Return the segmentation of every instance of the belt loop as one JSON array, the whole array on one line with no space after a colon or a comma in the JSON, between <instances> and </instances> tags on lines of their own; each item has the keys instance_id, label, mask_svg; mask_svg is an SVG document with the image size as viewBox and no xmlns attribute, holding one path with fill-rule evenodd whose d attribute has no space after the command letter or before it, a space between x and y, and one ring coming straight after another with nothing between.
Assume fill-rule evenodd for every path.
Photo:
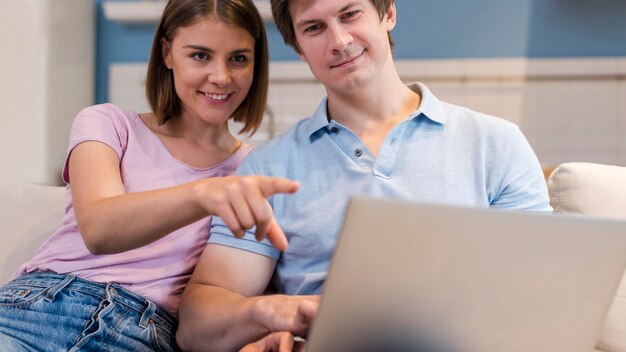
<instances>
[{"instance_id":1,"label":"belt loop","mask_svg":"<svg viewBox=\"0 0 626 352\"><path fill-rule=\"evenodd\" d=\"M148 327L148 324L151 317L154 313L156 309L156 305L152 302L149 300L145 300L148 304L147 308L144 311L141 317L140 321L139 326L144 329Z\"/></svg>"},{"instance_id":2,"label":"belt loop","mask_svg":"<svg viewBox=\"0 0 626 352\"><path fill-rule=\"evenodd\" d=\"M106 296L106 300L112 302L114 296L115 298L118 294L116 287L118 287L118 284L114 282L109 282L105 287Z\"/></svg>"},{"instance_id":3,"label":"belt loop","mask_svg":"<svg viewBox=\"0 0 626 352\"><path fill-rule=\"evenodd\" d=\"M54 301L55 297L58 293L59 292L71 283L76 277L75 275L67 275L60 283L54 286L50 287L47 291L44 299L49 302L50 302Z\"/></svg>"}]
</instances>

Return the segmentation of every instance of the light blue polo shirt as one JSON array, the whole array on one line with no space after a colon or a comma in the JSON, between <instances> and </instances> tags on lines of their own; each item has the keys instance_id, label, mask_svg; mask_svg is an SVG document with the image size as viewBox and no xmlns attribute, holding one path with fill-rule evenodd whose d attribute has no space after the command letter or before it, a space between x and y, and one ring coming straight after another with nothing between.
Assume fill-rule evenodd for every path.
<instances>
[{"instance_id":1,"label":"light blue polo shirt","mask_svg":"<svg viewBox=\"0 0 626 352\"><path fill-rule=\"evenodd\" d=\"M440 101L420 82L408 86L422 97L420 107L388 133L376 159L353 132L335 121L328 121L326 110L327 98L323 99L314 115L299 122L285 134L252 151L239 166L237 174L277 176L301 181L301 189L294 195L274 195L270 200L278 222L288 237L290 247L283 254L266 241L257 243L251 231L242 239L236 239L219 218L213 218L209 243L239 248L274 258L278 261L274 278L274 283L279 292L289 294L319 294L327 274L331 257L349 198L354 195L363 195L481 207L505 208L528 211L551 211L547 189L538 160L527 141L516 125L504 120Z\"/></svg>"}]
</instances>

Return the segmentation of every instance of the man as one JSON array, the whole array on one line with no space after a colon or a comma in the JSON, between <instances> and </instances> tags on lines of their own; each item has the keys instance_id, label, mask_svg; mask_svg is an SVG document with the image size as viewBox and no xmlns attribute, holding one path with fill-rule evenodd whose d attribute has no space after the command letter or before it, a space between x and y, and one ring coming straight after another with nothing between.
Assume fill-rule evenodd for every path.
<instances>
[{"instance_id":1,"label":"man","mask_svg":"<svg viewBox=\"0 0 626 352\"><path fill-rule=\"evenodd\" d=\"M441 102L422 84L404 85L399 77L392 58L392 42L389 33L396 25L396 7L392 0L271 0L274 18L286 42L291 45L325 87L327 95L311 118L299 122L287 133L252 152L240 166L238 174L280 176L299 181L302 187L295 195L276 195L270 198L276 219L288 237L289 248L281 253L267 241L257 242L250 230L243 239L236 239L221 220L214 219L210 239L184 295L177 338L182 349L235 350L253 341L251 350L291 349L294 336L305 337L317 307L317 297L323 285L343 215L350 197L359 194L475 206L534 211L551 211L546 187L537 158L517 127L506 121ZM286 295L262 295L272 278L276 289Z\"/></svg>"}]
</instances>

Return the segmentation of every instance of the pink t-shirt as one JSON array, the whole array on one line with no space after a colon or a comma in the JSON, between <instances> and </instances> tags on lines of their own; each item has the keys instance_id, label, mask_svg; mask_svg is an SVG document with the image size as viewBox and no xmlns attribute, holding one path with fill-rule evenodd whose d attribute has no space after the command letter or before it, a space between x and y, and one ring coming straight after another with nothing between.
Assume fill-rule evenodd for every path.
<instances>
[{"instance_id":1,"label":"pink t-shirt","mask_svg":"<svg viewBox=\"0 0 626 352\"><path fill-rule=\"evenodd\" d=\"M208 239L211 217L205 218L182 228L148 245L122 253L110 255L93 255L88 251L78 230L71 195L67 159L62 177L67 184L67 204L62 225L37 251L32 259L21 266L16 274L37 271L53 271L57 273L71 273L83 278L103 283L115 282L151 300L176 317L181 294ZM86 141L99 141L111 147L119 155L121 174L126 192L137 192L164 188L204 178L231 175L251 148L245 144L233 155L222 163L206 169L194 168L174 158L158 138L142 121L136 112L122 110L112 104L102 104L83 109L76 117L72 125L68 154L79 144Z\"/></svg>"}]
</instances>

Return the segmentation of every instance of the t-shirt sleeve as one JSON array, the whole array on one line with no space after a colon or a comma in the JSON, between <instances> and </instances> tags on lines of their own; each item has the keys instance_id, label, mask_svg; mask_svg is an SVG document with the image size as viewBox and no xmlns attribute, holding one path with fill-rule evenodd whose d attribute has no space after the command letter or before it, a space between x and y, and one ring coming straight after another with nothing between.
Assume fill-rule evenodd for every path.
<instances>
[{"instance_id":1,"label":"t-shirt sleeve","mask_svg":"<svg viewBox=\"0 0 626 352\"><path fill-rule=\"evenodd\" d=\"M552 211L549 201L547 187L541 167L537 157L524 135L518 128L515 128L511 137L514 142L508 159L501 175L495 195L491 202L491 206L495 208L503 208L527 211L550 212Z\"/></svg>"},{"instance_id":2,"label":"t-shirt sleeve","mask_svg":"<svg viewBox=\"0 0 626 352\"><path fill-rule=\"evenodd\" d=\"M217 244L240 249L266 256L278 260L281 252L277 249L266 239L260 242L255 239L254 232L254 228L247 230L243 238L236 238L220 217L213 217L211 225L210 235L208 241L209 244ZM242 161L237 170L236 175L258 175L254 166L254 150Z\"/></svg>"},{"instance_id":3,"label":"t-shirt sleeve","mask_svg":"<svg viewBox=\"0 0 626 352\"><path fill-rule=\"evenodd\" d=\"M97 141L105 144L113 149L121 159L126 148L128 137L128 121L123 111L111 104L102 104L86 108L79 112L73 121L70 133L70 138L63 170L63 181L69 184L69 159L74 148L81 143L88 141Z\"/></svg>"}]
</instances>

